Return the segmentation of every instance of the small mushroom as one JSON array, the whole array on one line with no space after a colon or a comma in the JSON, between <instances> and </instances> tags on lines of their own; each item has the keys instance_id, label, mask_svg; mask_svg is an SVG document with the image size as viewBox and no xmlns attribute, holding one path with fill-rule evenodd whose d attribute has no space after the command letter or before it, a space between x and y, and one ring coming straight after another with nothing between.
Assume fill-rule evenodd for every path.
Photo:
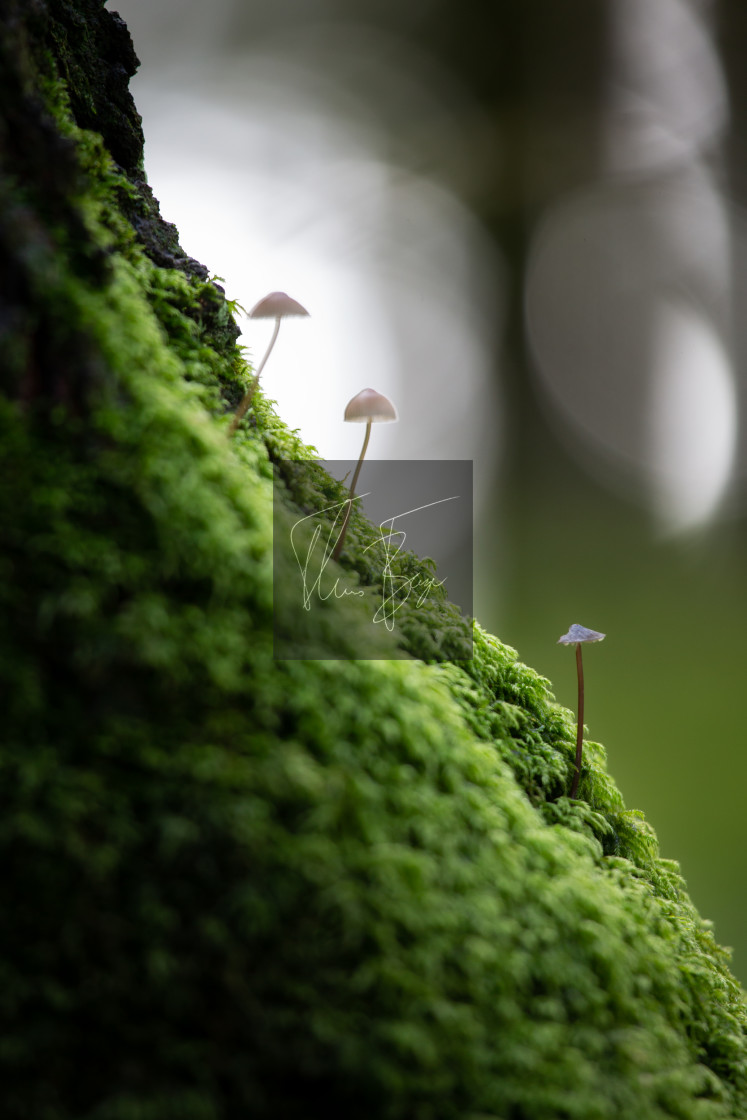
<instances>
[{"instance_id":1,"label":"small mushroom","mask_svg":"<svg viewBox=\"0 0 747 1120\"><path fill-rule=\"evenodd\" d=\"M390 399L370 388L363 390L350 400L345 408L344 417L345 422L366 422L366 429L363 444L350 486L346 512L341 531L332 554L332 559L337 560L341 552L352 508L353 498L370 437L372 423L397 421L397 413Z\"/></svg>"},{"instance_id":2,"label":"small mushroom","mask_svg":"<svg viewBox=\"0 0 747 1120\"><path fill-rule=\"evenodd\" d=\"M257 319L275 318L275 326L269 345L256 370L255 375L231 422L228 431L228 437L231 437L249 408L262 371L273 348L279 332L281 320L287 317L305 317L310 314L303 306L284 292L276 291L269 294L258 301L248 314L248 318Z\"/></svg>"},{"instance_id":3,"label":"small mushroom","mask_svg":"<svg viewBox=\"0 0 747 1120\"><path fill-rule=\"evenodd\" d=\"M569 798L574 799L577 794L580 777L582 758L584 703L584 684L582 654L582 644L600 641L605 638L605 634L587 628L579 624L572 624L567 633L558 639L558 644L576 645L576 657L578 684L578 700L577 733L575 763L575 770Z\"/></svg>"}]
</instances>

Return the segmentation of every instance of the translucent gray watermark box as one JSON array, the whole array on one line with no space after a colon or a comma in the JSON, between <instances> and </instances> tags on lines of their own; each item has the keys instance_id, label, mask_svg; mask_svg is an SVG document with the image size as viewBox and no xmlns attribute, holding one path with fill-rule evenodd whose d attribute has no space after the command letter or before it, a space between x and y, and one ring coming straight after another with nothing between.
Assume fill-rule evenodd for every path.
<instances>
[{"instance_id":1,"label":"translucent gray watermark box","mask_svg":"<svg viewBox=\"0 0 747 1120\"><path fill-rule=\"evenodd\" d=\"M333 557L349 505L347 489L356 461L282 461L277 462L274 501L274 656L279 659L377 659L413 656L435 661L468 660L472 657L472 460L366 461L359 480L338 564ZM342 599L349 603L345 613L331 608Z\"/></svg>"}]
</instances>

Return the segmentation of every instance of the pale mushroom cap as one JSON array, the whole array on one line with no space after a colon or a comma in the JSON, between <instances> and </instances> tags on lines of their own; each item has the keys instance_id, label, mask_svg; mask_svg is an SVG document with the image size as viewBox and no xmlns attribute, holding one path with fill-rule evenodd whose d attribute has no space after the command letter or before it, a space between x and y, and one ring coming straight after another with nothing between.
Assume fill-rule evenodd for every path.
<instances>
[{"instance_id":1,"label":"pale mushroom cap","mask_svg":"<svg viewBox=\"0 0 747 1120\"><path fill-rule=\"evenodd\" d=\"M596 642L605 638L606 634L593 630L589 629L579 624L572 624L567 633L558 639L558 644L574 644L588 642Z\"/></svg>"},{"instance_id":2,"label":"pale mushroom cap","mask_svg":"<svg viewBox=\"0 0 747 1120\"><path fill-rule=\"evenodd\" d=\"M270 293L258 301L247 315L251 318L271 318L275 319L294 316L308 316L309 312L299 303L283 291L276 291Z\"/></svg>"},{"instance_id":3,"label":"pale mushroom cap","mask_svg":"<svg viewBox=\"0 0 747 1120\"><path fill-rule=\"evenodd\" d=\"M344 414L344 420L348 422L388 422L397 420L397 413L391 401L385 396L370 388L366 388L360 392L348 402Z\"/></svg>"}]
</instances>

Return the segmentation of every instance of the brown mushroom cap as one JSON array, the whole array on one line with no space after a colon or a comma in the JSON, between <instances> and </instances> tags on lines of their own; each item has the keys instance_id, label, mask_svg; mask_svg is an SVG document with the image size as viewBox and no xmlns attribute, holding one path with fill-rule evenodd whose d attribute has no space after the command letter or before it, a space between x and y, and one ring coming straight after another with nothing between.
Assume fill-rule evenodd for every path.
<instances>
[{"instance_id":1,"label":"brown mushroom cap","mask_svg":"<svg viewBox=\"0 0 747 1120\"><path fill-rule=\"evenodd\" d=\"M268 294L257 302L247 315L251 318L271 318L275 319L296 316L308 316L309 312L299 303L283 291L276 291Z\"/></svg>"},{"instance_id":2,"label":"brown mushroom cap","mask_svg":"<svg viewBox=\"0 0 747 1120\"><path fill-rule=\"evenodd\" d=\"M572 624L567 633L558 639L558 644L574 644L586 642L596 642L605 638L606 634L589 629L579 624Z\"/></svg>"},{"instance_id":3,"label":"brown mushroom cap","mask_svg":"<svg viewBox=\"0 0 747 1120\"><path fill-rule=\"evenodd\" d=\"M397 413L391 401L385 396L370 388L366 388L360 392L348 402L344 414L344 420L348 422L388 422L397 420Z\"/></svg>"}]
</instances>

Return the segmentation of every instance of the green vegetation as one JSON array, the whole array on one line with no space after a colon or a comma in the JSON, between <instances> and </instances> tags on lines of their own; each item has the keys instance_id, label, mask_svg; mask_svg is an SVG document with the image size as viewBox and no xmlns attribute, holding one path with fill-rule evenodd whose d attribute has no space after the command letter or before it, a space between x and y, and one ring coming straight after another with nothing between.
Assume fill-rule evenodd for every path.
<instances>
[{"instance_id":1,"label":"green vegetation","mask_svg":"<svg viewBox=\"0 0 747 1120\"><path fill-rule=\"evenodd\" d=\"M722 1118L747 1115L744 1000L723 953L693 908L674 864L659 858L654 834L638 814L626 811L597 744L587 743L578 803L567 798L574 767L574 719L552 701L546 682L476 625L472 659L438 662L463 650L467 621L438 593L424 610L402 607L396 632L380 638L387 660L345 660L368 616L358 599L329 599L315 625L273 613L273 488L289 520L345 497L344 488L315 467L289 468L312 455L260 394L233 442L225 438L231 413L250 380L221 289L171 245L176 267L164 267L157 215L135 168L127 177L92 133L79 130L60 87L39 62L48 109L75 160L62 209L46 206L43 184L28 196L5 174L1 197L28 220L2 243L27 287L6 327L0 408L0 673L4 688L0 831L3 870L0 915L0 1095L7 1120L206 1120L348 1116L410 1120ZM349 576L373 597L381 568L364 548L378 533L355 513L344 555ZM273 627L321 659L273 660ZM430 564L405 555L399 571L431 574ZM279 549L275 577L292 561Z\"/></svg>"}]
</instances>

